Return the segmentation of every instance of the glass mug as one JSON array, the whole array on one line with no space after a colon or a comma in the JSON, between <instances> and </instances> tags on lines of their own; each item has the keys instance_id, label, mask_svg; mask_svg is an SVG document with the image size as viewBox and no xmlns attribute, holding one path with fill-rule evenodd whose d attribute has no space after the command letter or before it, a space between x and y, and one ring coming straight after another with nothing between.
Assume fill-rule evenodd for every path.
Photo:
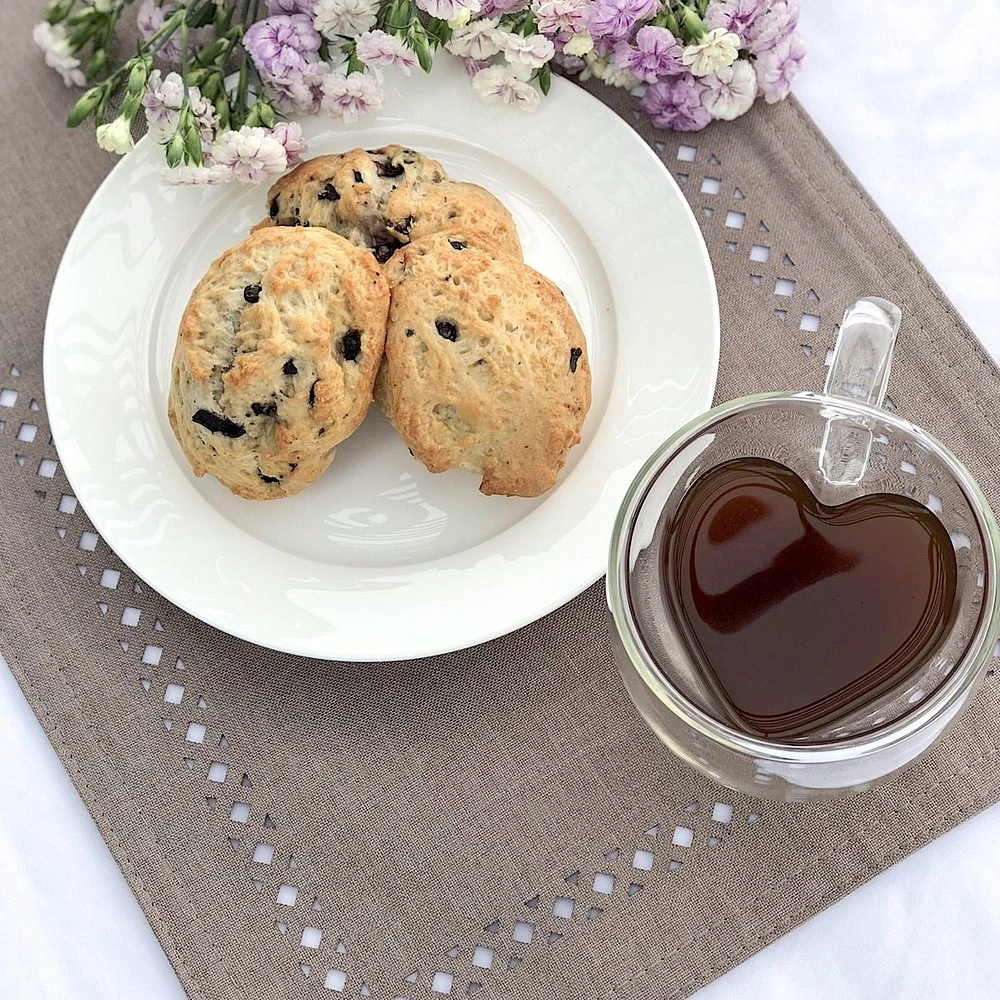
<instances>
[{"instance_id":1,"label":"glass mug","mask_svg":"<svg viewBox=\"0 0 1000 1000\"><path fill-rule=\"evenodd\" d=\"M754 796L789 801L817 800L853 793L909 765L943 736L976 694L1000 631L997 567L1000 532L984 495L957 457L924 431L882 407L900 318L899 308L885 300L867 297L846 311L824 393L778 393L749 396L717 406L681 429L650 458L627 491L616 522L610 550L607 589L615 654L629 695L653 731L682 759L722 784ZM878 492L909 496L934 512L949 533L956 553L958 577L952 616L938 645L896 686L806 736L779 742L740 730L722 720L714 688L705 680L668 600L661 559L680 502L695 479L720 463L745 458L770 458L797 473L821 504L832 507ZM803 663L808 669L809 649L802 649Z\"/></svg>"}]
</instances>

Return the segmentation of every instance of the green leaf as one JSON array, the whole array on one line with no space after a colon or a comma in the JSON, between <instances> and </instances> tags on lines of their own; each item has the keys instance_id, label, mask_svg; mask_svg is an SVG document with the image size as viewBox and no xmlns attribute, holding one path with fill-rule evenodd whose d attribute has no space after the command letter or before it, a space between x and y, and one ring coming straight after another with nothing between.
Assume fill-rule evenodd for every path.
<instances>
[{"instance_id":1,"label":"green leaf","mask_svg":"<svg viewBox=\"0 0 1000 1000\"><path fill-rule=\"evenodd\" d=\"M437 18L430 18L427 23L426 28L426 32L435 49L444 45L451 39L453 33L447 21Z\"/></svg>"},{"instance_id":2,"label":"green leaf","mask_svg":"<svg viewBox=\"0 0 1000 1000\"><path fill-rule=\"evenodd\" d=\"M551 64L545 63L539 70L537 76L540 89L543 95L548 95L551 87Z\"/></svg>"},{"instance_id":3,"label":"green leaf","mask_svg":"<svg viewBox=\"0 0 1000 1000\"><path fill-rule=\"evenodd\" d=\"M189 28L200 28L208 26L214 20L216 12L214 3L210 2L206 2L198 6L192 5L186 8L185 15L185 21Z\"/></svg>"}]
</instances>

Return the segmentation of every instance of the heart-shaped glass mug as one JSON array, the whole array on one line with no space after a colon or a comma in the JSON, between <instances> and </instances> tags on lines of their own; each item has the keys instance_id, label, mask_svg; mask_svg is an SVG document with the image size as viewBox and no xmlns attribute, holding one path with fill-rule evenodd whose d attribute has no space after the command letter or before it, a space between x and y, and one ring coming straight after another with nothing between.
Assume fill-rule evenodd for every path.
<instances>
[{"instance_id":1,"label":"heart-shaped glass mug","mask_svg":"<svg viewBox=\"0 0 1000 1000\"><path fill-rule=\"evenodd\" d=\"M773 393L745 397L718 406L682 428L650 458L629 488L618 514L610 550L607 589L615 653L629 695L654 732L682 759L726 786L756 796L791 801L829 798L857 791L910 764L940 739L977 692L1000 631L1000 597L996 579L1000 532L987 500L966 468L945 446L916 426L882 408L901 313L885 299L864 298L845 312L824 393ZM951 615L933 649L900 675L900 680L806 734L774 741L735 726L710 682L667 589L663 557L684 498L703 474L730 461L761 458L782 464L806 484L818 504L829 510L875 494L891 494L917 501L936 515L947 531L955 551L957 579ZM808 670L817 652L801 649L802 670ZM852 621L838 622L845 635Z\"/></svg>"}]
</instances>

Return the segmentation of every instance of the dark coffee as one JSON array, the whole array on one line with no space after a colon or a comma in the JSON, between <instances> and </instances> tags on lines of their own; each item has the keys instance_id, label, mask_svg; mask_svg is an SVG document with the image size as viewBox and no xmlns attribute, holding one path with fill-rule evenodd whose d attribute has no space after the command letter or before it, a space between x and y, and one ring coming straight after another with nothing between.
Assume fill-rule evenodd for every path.
<instances>
[{"instance_id":1,"label":"dark coffee","mask_svg":"<svg viewBox=\"0 0 1000 1000\"><path fill-rule=\"evenodd\" d=\"M795 472L771 460L747 458L726 462L701 475L684 496L666 540L663 562L665 591L701 669L738 728L779 740L801 736L843 716L907 679L939 644L951 621L957 582L956 556L947 531L935 515L912 498L878 493L835 507L822 506Z\"/></svg>"}]
</instances>

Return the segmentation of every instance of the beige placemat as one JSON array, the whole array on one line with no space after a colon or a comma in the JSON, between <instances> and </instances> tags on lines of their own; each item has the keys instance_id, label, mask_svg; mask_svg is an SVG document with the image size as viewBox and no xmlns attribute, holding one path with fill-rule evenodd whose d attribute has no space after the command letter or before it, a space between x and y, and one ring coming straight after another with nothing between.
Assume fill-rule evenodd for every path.
<instances>
[{"instance_id":1,"label":"beige placemat","mask_svg":"<svg viewBox=\"0 0 1000 1000\"><path fill-rule=\"evenodd\" d=\"M656 743L627 701L612 662L599 586L534 626L482 647L426 661L373 665L316 662L270 653L219 634L174 608L125 570L88 523L62 475L46 423L41 376L42 331L48 291L71 227L112 161L62 125L69 97L26 42L34 4L6 12L2 98L9 141L0 148L0 214L5 232L0 339L0 646L190 995L203 998L418 997L477 994L516 998L684 997L901 857L997 798L999 713L994 680L946 743L908 773L863 796L826 806L778 807L734 796L694 774ZM762 388L820 387L843 305L862 294L883 294L902 304L907 319L889 394L908 415L952 443L997 504L998 372L963 323L798 106L790 101L687 138L641 129L682 186L703 226L718 277L724 336L719 399Z\"/></svg>"}]
</instances>

